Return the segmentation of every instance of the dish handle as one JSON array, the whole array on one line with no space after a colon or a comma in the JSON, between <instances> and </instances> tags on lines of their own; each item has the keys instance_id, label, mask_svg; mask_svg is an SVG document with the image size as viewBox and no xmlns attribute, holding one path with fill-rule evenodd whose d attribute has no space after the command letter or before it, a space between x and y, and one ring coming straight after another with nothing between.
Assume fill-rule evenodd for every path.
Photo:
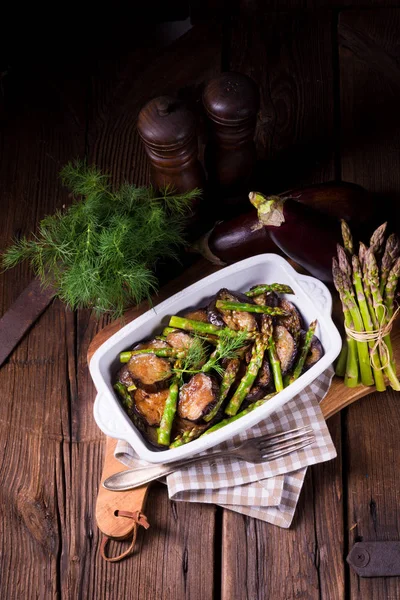
<instances>
[{"instance_id":1,"label":"dish handle","mask_svg":"<svg viewBox=\"0 0 400 600\"><path fill-rule=\"evenodd\" d=\"M305 292L311 298L313 302L322 313L330 316L332 312L332 297L326 285L317 279L303 274L302 276L295 277Z\"/></svg>"},{"instance_id":2,"label":"dish handle","mask_svg":"<svg viewBox=\"0 0 400 600\"><path fill-rule=\"evenodd\" d=\"M99 393L95 399L93 411L95 420L98 426L107 436L118 439L124 439L124 434L129 431L123 416L119 411L115 409L115 405L111 404L111 400L104 394Z\"/></svg>"}]
</instances>

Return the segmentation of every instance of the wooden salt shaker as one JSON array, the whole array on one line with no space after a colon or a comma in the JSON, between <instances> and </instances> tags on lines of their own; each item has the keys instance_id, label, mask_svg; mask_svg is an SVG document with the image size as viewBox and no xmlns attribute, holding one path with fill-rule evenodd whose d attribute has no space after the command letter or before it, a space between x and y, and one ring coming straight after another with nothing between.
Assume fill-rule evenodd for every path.
<instances>
[{"instance_id":1,"label":"wooden salt shaker","mask_svg":"<svg viewBox=\"0 0 400 600\"><path fill-rule=\"evenodd\" d=\"M138 118L138 131L144 143L146 152L151 164L151 179L154 186L159 189L169 185L178 192L183 193L196 188L204 189L205 183L204 173L198 158L198 149L196 125L196 120L194 116L183 103L176 98L168 96L160 96L148 102L142 109ZM197 210L197 204L193 208Z\"/></svg>"},{"instance_id":2,"label":"wooden salt shaker","mask_svg":"<svg viewBox=\"0 0 400 600\"><path fill-rule=\"evenodd\" d=\"M256 161L256 151L254 141L254 137L257 115L259 107L259 91L254 81L245 75L234 72L225 72L209 81L203 92L203 104L209 123L209 140L205 152L205 164L208 175L210 189L221 198L223 203L233 205L246 201L248 192Z\"/></svg>"}]
</instances>

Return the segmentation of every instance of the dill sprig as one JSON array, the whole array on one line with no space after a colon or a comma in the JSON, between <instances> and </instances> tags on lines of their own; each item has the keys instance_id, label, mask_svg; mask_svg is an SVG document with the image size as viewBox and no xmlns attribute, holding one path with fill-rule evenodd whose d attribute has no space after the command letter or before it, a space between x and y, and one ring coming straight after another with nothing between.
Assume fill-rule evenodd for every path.
<instances>
[{"instance_id":1,"label":"dill sprig","mask_svg":"<svg viewBox=\"0 0 400 600\"><path fill-rule=\"evenodd\" d=\"M173 370L177 373L183 374L184 373L198 373L201 369L201 365L207 360L207 351L205 341L197 336L194 335L183 359L179 359L178 363Z\"/></svg>"},{"instance_id":2,"label":"dill sprig","mask_svg":"<svg viewBox=\"0 0 400 600\"><path fill-rule=\"evenodd\" d=\"M248 331L239 331L234 337L230 334L229 330L225 331L221 331L216 349L211 355L206 363L201 370L204 371L214 370L222 377L225 371L225 370L220 363L223 360L230 360L238 357L242 349L249 344Z\"/></svg>"},{"instance_id":3,"label":"dill sprig","mask_svg":"<svg viewBox=\"0 0 400 600\"><path fill-rule=\"evenodd\" d=\"M139 303L157 289L157 281L153 269L160 258L176 258L179 246L184 243L185 217L190 215L192 202L201 192L197 189L184 194L176 194L169 187L159 193L151 187L139 187L126 183L116 190L111 187L109 177L93 166L87 166L79 160L66 165L61 173L62 182L71 190L75 200L69 208L46 217L40 222L37 233L30 240L24 237L16 241L2 256L3 267L8 270L26 259L44 285L52 285L58 297L73 309L84 307L94 309L97 315L109 311L113 317L119 317L128 306Z\"/></svg>"},{"instance_id":4,"label":"dill sprig","mask_svg":"<svg viewBox=\"0 0 400 600\"><path fill-rule=\"evenodd\" d=\"M239 332L233 337L228 330L226 332L222 330L216 347L207 360L207 351L205 341L194 335L193 340L188 349L184 358L179 360L179 365L174 368L174 372L182 374L184 373L195 374L201 372L207 372L213 370L223 377L224 369L220 363L223 359L230 359L237 358L241 350L248 345L248 331Z\"/></svg>"}]
</instances>

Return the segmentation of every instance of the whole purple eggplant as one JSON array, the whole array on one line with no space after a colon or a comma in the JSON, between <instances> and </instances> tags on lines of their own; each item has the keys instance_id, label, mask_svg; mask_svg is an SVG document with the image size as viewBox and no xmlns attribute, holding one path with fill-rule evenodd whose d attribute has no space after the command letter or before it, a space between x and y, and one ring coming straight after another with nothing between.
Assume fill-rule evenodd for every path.
<instances>
[{"instance_id":1,"label":"whole purple eggplant","mask_svg":"<svg viewBox=\"0 0 400 600\"><path fill-rule=\"evenodd\" d=\"M249 196L250 200L257 210L260 221L268 231L271 238L284 254L302 266L314 276L323 281L332 281L331 262L336 250L336 245L341 241L341 230L339 220L320 213L305 205L291 199L283 199L278 196L264 196L259 193L251 192Z\"/></svg>"},{"instance_id":2,"label":"whole purple eggplant","mask_svg":"<svg viewBox=\"0 0 400 600\"><path fill-rule=\"evenodd\" d=\"M329 240L335 238L338 230L338 220L342 218L351 223L353 228L358 226L362 229L373 219L372 195L359 185L346 182L327 182L322 184L311 185L292 189L267 198L278 198L286 203L287 218L292 224L295 219L302 216L308 225L308 235L298 227L291 228L287 242L284 234L288 229L278 232L276 227L262 226L257 210L253 209L232 219L217 223L211 232L199 240L192 248L209 260L217 264L229 264L257 254L275 252L286 254L313 272L318 272L320 277L325 280L331 280L329 262L323 257L331 252L332 244ZM320 244L328 249L319 258L318 241L314 245L314 241L325 229L327 233L326 242ZM340 237L335 241L340 242Z\"/></svg>"}]
</instances>

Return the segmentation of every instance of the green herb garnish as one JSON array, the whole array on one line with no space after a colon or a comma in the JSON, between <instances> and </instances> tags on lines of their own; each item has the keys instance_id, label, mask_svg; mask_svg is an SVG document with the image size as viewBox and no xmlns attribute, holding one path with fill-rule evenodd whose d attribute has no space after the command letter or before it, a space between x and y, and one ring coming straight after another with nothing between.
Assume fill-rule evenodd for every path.
<instances>
[{"instance_id":1,"label":"green herb garnish","mask_svg":"<svg viewBox=\"0 0 400 600\"><path fill-rule=\"evenodd\" d=\"M207 351L203 340L195 336L193 341L190 345L184 359L181 359L180 367L173 370L180 373L189 373L193 374L201 372L207 372L213 370L222 376L225 371L220 362L225 359L230 359L237 358L240 352L248 343L248 331L238 331L234 338L228 331L221 331L217 345L206 362ZM202 367L200 363L204 363Z\"/></svg>"},{"instance_id":2,"label":"green herb garnish","mask_svg":"<svg viewBox=\"0 0 400 600\"><path fill-rule=\"evenodd\" d=\"M175 194L169 188L158 194L152 187L138 187L126 183L116 190L112 189L108 178L95 167L89 167L80 162L67 164L61 173L63 183L69 187L75 198L80 197L69 208L41 220L37 234L30 241L25 237L17 241L3 253L2 262L6 270L25 260L29 261L36 275L40 277L44 285L52 285L58 297L74 310L81 307L94 309L97 315L107 312L118 318L129 305L136 304L149 297L158 285L153 270L158 260L177 256L177 247L184 243L185 217L190 214L192 201L201 193L197 189L185 194Z\"/></svg>"}]
</instances>

